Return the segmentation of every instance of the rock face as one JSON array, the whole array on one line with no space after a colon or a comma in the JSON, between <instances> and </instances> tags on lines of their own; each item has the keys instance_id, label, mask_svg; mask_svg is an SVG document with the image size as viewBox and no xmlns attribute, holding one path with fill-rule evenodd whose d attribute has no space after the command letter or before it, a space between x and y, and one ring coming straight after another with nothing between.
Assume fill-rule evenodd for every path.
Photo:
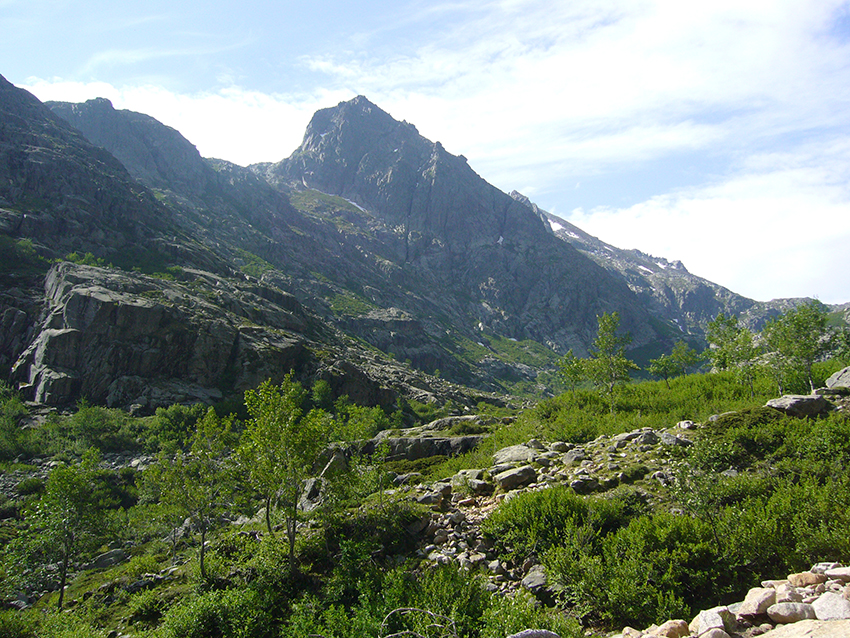
<instances>
[{"instance_id":1,"label":"rock face","mask_svg":"<svg viewBox=\"0 0 850 638\"><path fill-rule=\"evenodd\" d=\"M148 192L132 180L124 167L109 153L93 145L76 130L54 114L29 93L15 87L0 76L0 218L0 232L14 236L34 238L56 250L67 252L84 249L100 256L118 249L147 245L150 238L173 227L172 215Z\"/></svg>"},{"instance_id":2,"label":"rock face","mask_svg":"<svg viewBox=\"0 0 850 638\"><path fill-rule=\"evenodd\" d=\"M440 143L426 140L408 123L398 122L362 96L315 113L301 145L290 158L277 164L255 167L273 183L282 186L300 184L349 199L370 212L386 231L382 234L383 256L398 267L408 271L424 287L441 293L440 309L451 317L463 316L484 328L512 337L549 341L583 353L596 331L596 314L616 307L623 317L622 327L630 331L637 345L658 338L646 322L648 317L627 287L571 247L553 237L538 215L478 177L463 158L449 154Z\"/></svg>"},{"instance_id":3,"label":"rock face","mask_svg":"<svg viewBox=\"0 0 850 638\"><path fill-rule=\"evenodd\" d=\"M310 322L293 299L286 308L266 303L267 319L283 330L290 329L290 336L244 325L244 319L189 293L188 287L65 262L53 267L45 280L45 295L49 305L37 337L14 365L15 378L29 388L35 401L50 404L65 404L82 395L111 406L163 404L183 392L183 401L208 402L220 399L228 383L224 376L230 371L235 387L248 388L269 376L279 376L279 370L298 369L304 366L304 340L296 334L309 332ZM251 294L244 290L230 289L234 308L241 293L244 302Z\"/></svg>"}]
</instances>

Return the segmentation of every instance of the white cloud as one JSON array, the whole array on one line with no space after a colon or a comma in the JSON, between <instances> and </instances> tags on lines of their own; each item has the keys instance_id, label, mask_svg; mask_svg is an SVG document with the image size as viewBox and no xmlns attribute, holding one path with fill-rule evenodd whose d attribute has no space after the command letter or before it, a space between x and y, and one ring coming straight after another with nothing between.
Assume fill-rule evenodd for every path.
<instances>
[{"instance_id":1,"label":"white cloud","mask_svg":"<svg viewBox=\"0 0 850 638\"><path fill-rule=\"evenodd\" d=\"M322 92L314 96L275 96L231 86L214 92L186 95L173 92L156 85L116 87L104 82L85 83L31 78L24 87L43 101L53 100L79 102L98 97L110 99L116 109L127 109L147 114L178 131L198 148L202 156L220 158L244 165L261 161L277 161L288 156L300 143L309 120L317 109L351 97L348 93Z\"/></svg>"},{"instance_id":2,"label":"white cloud","mask_svg":"<svg viewBox=\"0 0 850 638\"><path fill-rule=\"evenodd\" d=\"M818 152L808 156L773 154L754 156L747 159L742 172L716 184L658 196L626 209L575 210L569 219L572 223L614 245L624 248L639 248L645 252L670 259L681 259L690 271L746 296L761 300L779 297L816 296L825 302L842 303L850 300L850 283L842 274L847 268L846 246L850 245L850 144L845 143L809 150Z\"/></svg>"}]
</instances>

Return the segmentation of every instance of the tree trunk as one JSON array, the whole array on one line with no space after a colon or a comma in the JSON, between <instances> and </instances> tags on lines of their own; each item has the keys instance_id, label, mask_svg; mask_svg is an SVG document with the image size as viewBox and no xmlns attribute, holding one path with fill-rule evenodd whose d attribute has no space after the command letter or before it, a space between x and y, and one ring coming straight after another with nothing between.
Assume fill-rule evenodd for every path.
<instances>
[{"instance_id":1,"label":"tree trunk","mask_svg":"<svg viewBox=\"0 0 850 638\"><path fill-rule=\"evenodd\" d=\"M271 519L271 513L272 495L268 495L266 501L266 511L265 515L267 528L270 536L274 537L274 532L272 528Z\"/></svg>"},{"instance_id":2,"label":"tree trunk","mask_svg":"<svg viewBox=\"0 0 850 638\"><path fill-rule=\"evenodd\" d=\"M58 608L61 610L63 606L65 589L67 578L68 562L71 551L70 542L66 539L63 545L63 554L61 564L59 592Z\"/></svg>"},{"instance_id":3,"label":"tree trunk","mask_svg":"<svg viewBox=\"0 0 850 638\"><path fill-rule=\"evenodd\" d=\"M201 537L200 556L199 561L200 573L202 581L206 581L206 575L204 557L205 559L205 546L206 526L203 526L201 530Z\"/></svg>"}]
</instances>

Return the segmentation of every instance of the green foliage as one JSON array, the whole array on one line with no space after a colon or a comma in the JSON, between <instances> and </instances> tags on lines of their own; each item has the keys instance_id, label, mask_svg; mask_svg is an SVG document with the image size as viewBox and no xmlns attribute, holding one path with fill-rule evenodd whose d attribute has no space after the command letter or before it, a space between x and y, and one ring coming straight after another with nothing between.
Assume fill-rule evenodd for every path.
<instances>
[{"instance_id":1,"label":"green foliage","mask_svg":"<svg viewBox=\"0 0 850 638\"><path fill-rule=\"evenodd\" d=\"M362 296L348 290L344 290L343 292L333 295L329 300L331 310L337 316L359 316L364 315L377 307Z\"/></svg>"},{"instance_id":2,"label":"green foliage","mask_svg":"<svg viewBox=\"0 0 850 638\"><path fill-rule=\"evenodd\" d=\"M275 269L273 265L254 254L242 249L237 249L237 253L243 262L239 269L246 274L259 279L266 273Z\"/></svg>"},{"instance_id":3,"label":"green foliage","mask_svg":"<svg viewBox=\"0 0 850 638\"><path fill-rule=\"evenodd\" d=\"M34 275L44 273L49 266L49 262L39 255L33 242L28 238L15 239L0 233L0 276L10 273L18 273Z\"/></svg>"},{"instance_id":4,"label":"green foliage","mask_svg":"<svg viewBox=\"0 0 850 638\"><path fill-rule=\"evenodd\" d=\"M656 359L650 360L647 370L654 376L663 379L669 389L669 379L686 373L687 370L695 366L700 362L701 358L699 354L688 346L685 342L680 340L675 345L670 355L663 354Z\"/></svg>"},{"instance_id":5,"label":"green foliage","mask_svg":"<svg viewBox=\"0 0 850 638\"><path fill-rule=\"evenodd\" d=\"M293 380L290 372L278 387L267 380L256 389L245 393L245 403L251 418L247 425L238 454L248 469L248 478L253 488L262 495L266 506L266 522L268 531L272 536L271 510L278 500L283 504L290 549L290 567L295 570L294 556L298 506L304 483L331 437L333 422L330 415L321 410L314 409L305 414L303 409L306 393L298 382Z\"/></svg>"},{"instance_id":6,"label":"green foliage","mask_svg":"<svg viewBox=\"0 0 850 638\"><path fill-rule=\"evenodd\" d=\"M566 486L557 486L550 489L523 494L499 506L484 522L483 530L509 552L511 556L522 558L534 554L541 556L567 538L573 536L580 537L583 542L592 542L597 535L604 535L626 524L633 518L646 510L646 504L640 494L629 488L621 488L606 496L585 499Z\"/></svg>"},{"instance_id":7,"label":"green foliage","mask_svg":"<svg viewBox=\"0 0 850 638\"><path fill-rule=\"evenodd\" d=\"M205 580L207 576L204 563L206 534L214 527L221 513L228 510L234 485L232 470L226 456L229 444L232 422L231 418L220 419L212 408L197 424L197 428L190 440L191 447L188 454L179 451L171 458L162 451L155 465L146 470L144 477L146 491L163 505L162 514L175 522L183 517L189 518L193 526L201 535L199 555L199 566L201 578Z\"/></svg>"},{"instance_id":8,"label":"green foliage","mask_svg":"<svg viewBox=\"0 0 850 638\"><path fill-rule=\"evenodd\" d=\"M708 356L714 368L719 371L730 370L735 371L741 383L750 387L751 395L755 395L754 382L758 372L756 359L760 353L754 334L749 330L739 325L737 316L726 316L721 312L706 328L706 339L709 343Z\"/></svg>"},{"instance_id":9,"label":"green foliage","mask_svg":"<svg viewBox=\"0 0 850 638\"><path fill-rule=\"evenodd\" d=\"M96 258L92 253L88 252L82 255L76 252L73 252L66 255L65 260L80 265L102 267L106 266L104 258Z\"/></svg>"},{"instance_id":10,"label":"green foliage","mask_svg":"<svg viewBox=\"0 0 850 638\"><path fill-rule=\"evenodd\" d=\"M587 369L585 364L585 360L574 355L571 348L557 363L559 376L565 384L570 392L575 393L577 388L587 377Z\"/></svg>"},{"instance_id":11,"label":"green foliage","mask_svg":"<svg viewBox=\"0 0 850 638\"><path fill-rule=\"evenodd\" d=\"M144 429L141 435L145 449L149 451L157 451L161 449L173 453L178 447L182 447L194 430L197 423L207 412L207 408L200 404L188 406L179 404L175 404L168 407L158 407L154 415L145 420Z\"/></svg>"},{"instance_id":12,"label":"green foliage","mask_svg":"<svg viewBox=\"0 0 850 638\"><path fill-rule=\"evenodd\" d=\"M68 466L56 466L50 473L41 497L25 515L26 526L11 544L10 550L13 556L18 556L18 561L13 561L14 565L31 568L13 575L8 584L16 585L24 589L40 584L48 576L47 565L59 561L59 594L58 607L62 607L67 574L70 562L95 548L102 542L107 531L103 510L100 506L95 479L99 457L95 450L89 450L80 464Z\"/></svg>"},{"instance_id":13,"label":"green foliage","mask_svg":"<svg viewBox=\"0 0 850 638\"><path fill-rule=\"evenodd\" d=\"M617 312L609 313L604 313L598 316L598 331L590 350L591 357L585 364L587 374L597 388L601 388L603 395L607 398L611 414L615 411L616 391L618 386L628 381L630 371L639 369L637 365L625 356L625 348L631 341L631 336L627 334L617 334L620 318Z\"/></svg>"},{"instance_id":14,"label":"green foliage","mask_svg":"<svg viewBox=\"0 0 850 638\"><path fill-rule=\"evenodd\" d=\"M776 377L780 394L787 388L798 391L802 389L795 381L795 377L802 377L803 382L807 383L809 391L814 392L815 388L812 369L814 363L832 351L834 343L828 330L828 308L818 301L814 300L792 309L767 323L762 333L769 351L775 354L772 363L776 372Z\"/></svg>"},{"instance_id":15,"label":"green foliage","mask_svg":"<svg viewBox=\"0 0 850 638\"><path fill-rule=\"evenodd\" d=\"M274 636L271 620L260 605L257 593L251 589L232 589L223 591L212 591L200 594L171 607L164 616L162 625L157 634L163 638L261 638Z\"/></svg>"}]
</instances>

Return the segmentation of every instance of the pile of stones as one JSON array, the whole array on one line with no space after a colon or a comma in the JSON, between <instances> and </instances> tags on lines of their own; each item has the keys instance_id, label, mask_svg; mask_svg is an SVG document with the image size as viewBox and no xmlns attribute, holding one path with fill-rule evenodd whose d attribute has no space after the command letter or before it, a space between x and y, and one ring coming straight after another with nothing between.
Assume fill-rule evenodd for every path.
<instances>
[{"instance_id":1,"label":"pile of stones","mask_svg":"<svg viewBox=\"0 0 850 638\"><path fill-rule=\"evenodd\" d=\"M850 634L850 568L837 563L818 563L806 572L789 574L786 579L762 581L761 587L751 589L742 602L701 611L689 624L684 620L669 620L661 625L639 630L627 627L616 638L751 638L759 635L765 638L847 638Z\"/></svg>"}]
</instances>

